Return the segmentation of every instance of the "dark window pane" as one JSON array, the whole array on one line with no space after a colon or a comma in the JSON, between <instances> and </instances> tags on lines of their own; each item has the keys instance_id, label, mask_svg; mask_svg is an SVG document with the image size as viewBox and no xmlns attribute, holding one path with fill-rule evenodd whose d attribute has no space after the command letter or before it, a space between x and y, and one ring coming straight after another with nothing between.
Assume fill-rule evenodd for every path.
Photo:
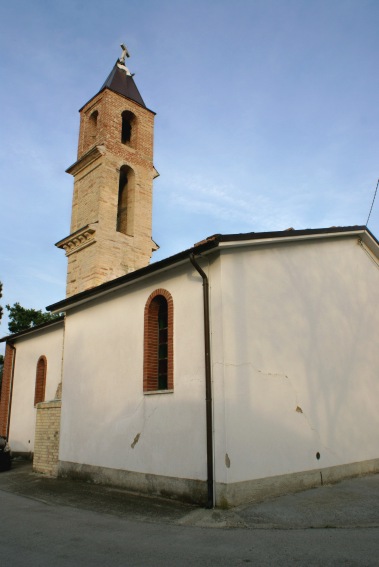
<instances>
[{"instance_id":1,"label":"dark window pane","mask_svg":"<svg viewBox=\"0 0 379 567\"><path fill-rule=\"evenodd\" d=\"M167 379L167 374L162 374L164 375L159 375L158 380L158 389L161 390L167 389L168 380Z\"/></svg>"},{"instance_id":2,"label":"dark window pane","mask_svg":"<svg viewBox=\"0 0 379 567\"><path fill-rule=\"evenodd\" d=\"M159 332L159 342L160 344L167 343L168 339L168 332L167 328L163 329L160 329Z\"/></svg>"},{"instance_id":3,"label":"dark window pane","mask_svg":"<svg viewBox=\"0 0 379 567\"><path fill-rule=\"evenodd\" d=\"M158 323L159 329L167 328L168 324L168 308L166 299L162 297L161 296L160 301L158 317Z\"/></svg>"},{"instance_id":4,"label":"dark window pane","mask_svg":"<svg viewBox=\"0 0 379 567\"><path fill-rule=\"evenodd\" d=\"M167 358L168 350L168 345L166 344L163 344L159 345L159 356L158 354L159 359L163 359Z\"/></svg>"},{"instance_id":5,"label":"dark window pane","mask_svg":"<svg viewBox=\"0 0 379 567\"><path fill-rule=\"evenodd\" d=\"M167 373L167 359L161 359L163 360L159 360L158 364L159 374L162 374Z\"/></svg>"},{"instance_id":6,"label":"dark window pane","mask_svg":"<svg viewBox=\"0 0 379 567\"><path fill-rule=\"evenodd\" d=\"M159 319L158 326L159 324L159 329L162 329L167 328L167 318L165 317L160 317L159 315Z\"/></svg>"}]
</instances>

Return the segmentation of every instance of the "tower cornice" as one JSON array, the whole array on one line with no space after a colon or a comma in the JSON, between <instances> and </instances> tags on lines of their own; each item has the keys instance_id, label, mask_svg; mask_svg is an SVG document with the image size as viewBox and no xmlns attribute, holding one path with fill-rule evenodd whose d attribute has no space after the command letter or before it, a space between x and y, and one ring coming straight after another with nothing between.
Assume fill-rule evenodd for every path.
<instances>
[{"instance_id":1,"label":"tower cornice","mask_svg":"<svg viewBox=\"0 0 379 567\"><path fill-rule=\"evenodd\" d=\"M84 248L96 242L95 235L96 231L95 227L97 223L92 223L91 225L87 225L78 230L56 243L55 246L64 250L65 250L67 256Z\"/></svg>"},{"instance_id":2,"label":"tower cornice","mask_svg":"<svg viewBox=\"0 0 379 567\"><path fill-rule=\"evenodd\" d=\"M101 157L105 155L106 151L105 146L101 145L96 145L87 152L73 164L68 168L67 167L66 172L74 176L76 175L83 169Z\"/></svg>"}]
</instances>

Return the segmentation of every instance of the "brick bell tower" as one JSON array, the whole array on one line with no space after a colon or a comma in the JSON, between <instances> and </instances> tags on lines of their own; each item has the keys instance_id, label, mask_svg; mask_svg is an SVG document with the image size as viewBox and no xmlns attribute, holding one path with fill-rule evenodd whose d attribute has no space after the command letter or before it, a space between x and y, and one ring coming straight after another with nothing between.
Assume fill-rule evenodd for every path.
<instances>
[{"instance_id":1,"label":"brick bell tower","mask_svg":"<svg viewBox=\"0 0 379 567\"><path fill-rule=\"evenodd\" d=\"M123 52L99 92L80 109L80 128L77 161L66 170L75 177L70 235L58 242L56 246L65 250L68 261L67 284L66 293L68 297L148 265L153 251L159 248L152 239L152 197L153 179L158 176L153 164L153 130L155 113L147 108L125 63L125 57L129 57L126 47L122 45Z\"/></svg>"}]
</instances>

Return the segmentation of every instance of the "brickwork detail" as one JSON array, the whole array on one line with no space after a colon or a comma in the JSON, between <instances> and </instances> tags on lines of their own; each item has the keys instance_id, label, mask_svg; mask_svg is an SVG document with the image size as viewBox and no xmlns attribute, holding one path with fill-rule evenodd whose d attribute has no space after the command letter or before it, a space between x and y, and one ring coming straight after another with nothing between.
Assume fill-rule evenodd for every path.
<instances>
[{"instance_id":1,"label":"brickwork detail","mask_svg":"<svg viewBox=\"0 0 379 567\"><path fill-rule=\"evenodd\" d=\"M168 315L168 329L167 346L168 350L167 355L167 390L173 390L174 386L174 364L173 341L173 322L174 318L173 309L173 300L171 295L167 290L160 288L151 293L146 303L144 313L144 357L143 388L144 392L148 392L158 390L158 325L157 306L153 300L160 296L164 297L167 301Z\"/></svg>"},{"instance_id":2,"label":"brickwork detail","mask_svg":"<svg viewBox=\"0 0 379 567\"><path fill-rule=\"evenodd\" d=\"M60 434L61 405L61 400L55 400L53 401L38 403L37 408L35 442L33 464L33 471L51 476L57 476L58 472L59 444Z\"/></svg>"},{"instance_id":3,"label":"brickwork detail","mask_svg":"<svg viewBox=\"0 0 379 567\"><path fill-rule=\"evenodd\" d=\"M3 371L3 376L0 400L0 436L8 437L9 432L7 431L9 416L11 389L13 368L15 360L15 349L11 345L7 343L5 353Z\"/></svg>"},{"instance_id":4,"label":"brickwork detail","mask_svg":"<svg viewBox=\"0 0 379 567\"><path fill-rule=\"evenodd\" d=\"M66 171L74 175L74 189L70 236L63 239L56 245L66 251L68 262L66 295L71 296L126 274L149 264L152 253L157 247L152 238L152 192L153 180L157 173L153 165L153 141L154 113L135 102L106 88L87 103L81 111L78 151L78 161ZM120 173L127 166L133 179L132 199L128 200L127 229L118 227ZM132 130L125 132L125 116L129 117L127 127Z\"/></svg>"}]
</instances>

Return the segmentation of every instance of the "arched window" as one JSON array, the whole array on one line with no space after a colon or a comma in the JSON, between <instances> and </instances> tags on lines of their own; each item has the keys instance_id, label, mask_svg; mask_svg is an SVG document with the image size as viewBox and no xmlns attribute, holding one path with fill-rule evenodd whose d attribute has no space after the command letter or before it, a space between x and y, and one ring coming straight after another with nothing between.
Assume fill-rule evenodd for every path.
<instances>
[{"instance_id":1,"label":"arched window","mask_svg":"<svg viewBox=\"0 0 379 567\"><path fill-rule=\"evenodd\" d=\"M41 356L37 363L36 373L35 392L34 405L44 401L45 397L46 374L47 372L47 361L45 356Z\"/></svg>"},{"instance_id":2,"label":"arched window","mask_svg":"<svg viewBox=\"0 0 379 567\"><path fill-rule=\"evenodd\" d=\"M125 165L120 168L118 199L117 222L117 231L126 234L133 235L134 231L134 171L128 166Z\"/></svg>"},{"instance_id":3,"label":"arched window","mask_svg":"<svg viewBox=\"0 0 379 567\"><path fill-rule=\"evenodd\" d=\"M135 121L135 116L132 112L128 111L124 111L121 115L122 119L121 138L121 142L124 144L132 144L134 140L133 132Z\"/></svg>"},{"instance_id":4,"label":"arched window","mask_svg":"<svg viewBox=\"0 0 379 567\"><path fill-rule=\"evenodd\" d=\"M144 392L147 392L173 389L173 301L171 295L166 290L158 289L151 294L145 306L144 325L144 371L143 386Z\"/></svg>"},{"instance_id":5,"label":"arched window","mask_svg":"<svg viewBox=\"0 0 379 567\"><path fill-rule=\"evenodd\" d=\"M96 110L92 112L89 118L88 125L88 138L89 144L93 144L95 142L97 131L98 111Z\"/></svg>"}]
</instances>

